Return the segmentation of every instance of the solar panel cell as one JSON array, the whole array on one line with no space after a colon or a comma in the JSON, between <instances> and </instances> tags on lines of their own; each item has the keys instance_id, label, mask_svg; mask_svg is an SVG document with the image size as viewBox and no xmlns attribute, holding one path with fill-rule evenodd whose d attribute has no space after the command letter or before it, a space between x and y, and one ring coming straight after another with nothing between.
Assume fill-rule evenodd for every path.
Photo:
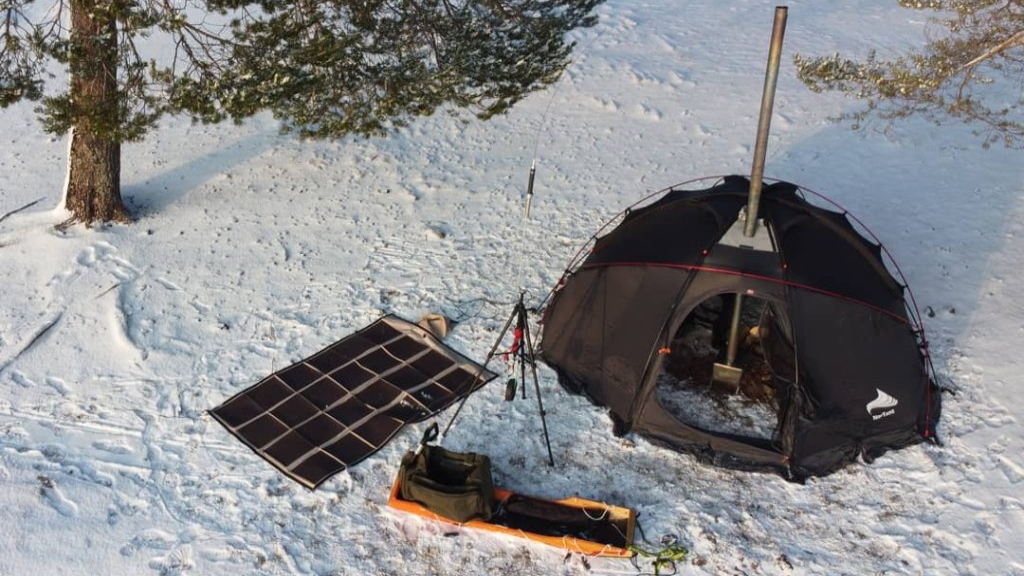
<instances>
[{"instance_id":1,"label":"solar panel cell","mask_svg":"<svg viewBox=\"0 0 1024 576\"><path fill-rule=\"evenodd\" d=\"M354 434L350 433L343 436L337 441L324 447L324 450L348 466L351 466L360 461L377 449Z\"/></svg>"},{"instance_id":2,"label":"solar panel cell","mask_svg":"<svg viewBox=\"0 0 1024 576\"><path fill-rule=\"evenodd\" d=\"M328 478L332 475L345 469L345 465L341 463L324 451L317 451L307 458L292 467L292 473L304 479L312 485L316 485Z\"/></svg>"},{"instance_id":3,"label":"solar panel cell","mask_svg":"<svg viewBox=\"0 0 1024 576\"><path fill-rule=\"evenodd\" d=\"M379 413L374 416L358 427L355 431L359 436L375 447L381 447L404 423L394 418L392 418L382 413Z\"/></svg>"},{"instance_id":4,"label":"solar panel cell","mask_svg":"<svg viewBox=\"0 0 1024 576\"><path fill-rule=\"evenodd\" d=\"M336 358L340 358L344 360L338 365L343 364L355 359L362 354L375 347L377 343L357 333L349 336L327 348L334 353Z\"/></svg>"},{"instance_id":5,"label":"solar panel cell","mask_svg":"<svg viewBox=\"0 0 1024 576\"><path fill-rule=\"evenodd\" d=\"M300 395L296 395L277 407L271 413L290 427L294 427L302 423L318 413L318 409L307 400Z\"/></svg>"},{"instance_id":6,"label":"solar panel cell","mask_svg":"<svg viewBox=\"0 0 1024 576\"><path fill-rule=\"evenodd\" d=\"M361 401L353 397L330 409L326 412L337 420L350 426L356 423L363 418L373 412L373 409L369 407Z\"/></svg>"},{"instance_id":7,"label":"solar panel cell","mask_svg":"<svg viewBox=\"0 0 1024 576\"><path fill-rule=\"evenodd\" d=\"M374 408L382 408L386 406L390 403L402 393L400 389L383 380L376 380L363 390L358 393L357 397L368 405Z\"/></svg>"},{"instance_id":8,"label":"solar panel cell","mask_svg":"<svg viewBox=\"0 0 1024 576\"><path fill-rule=\"evenodd\" d=\"M227 424L232 427L237 427L249 421L258 416L263 412L263 408L245 394L236 397L219 407L215 411L216 415Z\"/></svg>"},{"instance_id":9,"label":"solar panel cell","mask_svg":"<svg viewBox=\"0 0 1024 576\"><path fill-rule=\"evenodd\" d=\"M378 344L382 344L399 336L402 333L385 322L378 322L370 326L360 333L363 337Z\"/></svg>"},{"instance_id":10,"label":"solar panel cell","mask_svg":"<svg viewBox=\"0 0 1024 576\"><path fill-rule=\"evenodd\" d=\"M300 362L279 372L277 375L282 381L294 390L299 390L307 386L321 375L318 371L304 363Z\"/></svg>"},{"instance_id":11,"label":"solar panel cell","mask_svg":"<svg viewBox=\"0 0 1024 576\"><path fill-rule=\"evenodd\" d=\"M422 373L432 375L437 375L455 365L455 362L449 358L437 352L431 350L424 356L413 361L412 366Z\"/></svg>"},{"instance_id":12,"label":"solar panel cell","mask_svg":"<svg viewBox=\"0 0 1024 576\"><path fill-rule=\"evenodd\" d=\"M336 371L331 373L331 378L348 390L352 391L375 377L374 373L369 371L355 363L353 363L343 367Z\"/></svg>"},{"instance_id":13,"label":"solar panel cell","mask_svg":"<svg viewBox=\"0 0 1024 576\"><path fill-rule=\"evenodd\" d=\"M265 414L238 429L238 434L252 446L258 449L263 447L280 437L290 429L271 414Z\"/></svg>"},{"instance_id":14,"label":"solar panel cell","mask_svg":"<svg viewBox=\"0 0 1024 576\"><path fill-rule=\"evenodd\" d=\"M439 408L452 398L450 391L436 384L431 384L411 393L411 396L432 411Z\"/></svg>"},{"instance_id":15,"label":"solar panel cell","mask_svg":"<svg viewBox=\"0 0 1024 576\"><path fill-rule=\"evenodd\" d=\"M401 401L387 408L385 413L389 416L405 422L417 422L423 420L431 415L430 411L407 395Z\"/></svg>"},{"instance_id":16,"label":"solar panel cell","mask_svg":"<svg viewBox=\"0 0 1024 576\"><path fill-rule=\"evenodd\" d=\"M461 395L466 393L478 382L478 378L477 374L462 369L458 369L446 373L437 378L437 382L441 384L453 393L457 395Z\"/></svg>"},{"instance_id":17,"label":"solar panel cell","mask_svg":"<svg viewBox=\"0 0 1024 576\"><path fill-rule=\"evenodd\" d=\"M385 349L390 353L399 359L406 360L427 350L426 346L416 341L410 337L406 336L386 345Z\"/></svg>"},{"instance_id":18,"label":"solar panel cell","mask_svg":"<svg viewBox=\"0 0 1024 576\"><path fill-rule=\"evenodd\" d=\"M291 463L305 455L316 447L297 433L292 431L263 449L265 453L285 467L289 467Z\"/></svg>"},{"instance_id":19,"label":"solar panel cell","mask_svg":"<svg viewBox=\"0 0 1024 576\"><path fill-rule=\"evenodd\" d=\"M329 348L307 360L307 363L323 373L327 373L353 359L348 355L339 353Z\"/></svg>"},{"instance_id":20,"label":"solar panel cell","mask_svg":"<svg viewBox=\"0 0 1024 576\"><path fill-rule=\"evenodd\" d=\"M246 392L249 397L263 408L267 409L271 408L292 394L293 390L285 385L275 377L271 376Z\"/></svg>"},{"instance_id":21,"label":"solar panel cell","mask_svg":"<svg viewBox=\"0 0 1024 576\"><path fill-rule=\"evenodd\" d=\"M413 389L430 381L430 378L419 371L409 366L403 366L396 371L389 374L386 378L387 381L399 388L407 391Z\"/></svg>"},{"instance_id":22,"label":"solar panel cell","mask_svg":"<svg viewBox=\"0 0 1024 576\"><path fill-rule=\"evenodd\" d=\"M296 432L315 445L322 445L332 440L346 430L339 422L327 414L320 414L313 419L297 428Z\"/></svg>"},{"instance_id":23,"label":"solar panel cell","mask_svg":"<svg viewBox=\"0 0 1024 576\"><path fill-rule=\"evenodd\" d=\"M399 365L400 361L395 358L382 349L377 349L360 358L358 362L364 367L377 374L385 372Z\"/></svg>"},{"instance_id":24,"label":"solar panel cell","mask_svg":"<svg viewBox=\"0 0 1024 576\"><path fill-rule=\"evenodd\" d=\"M322 410L329 407L349 393L346 390L327 377L318 381L302 391L301 394L314 405L317 409Z\"/></svg>"}]
</instances>

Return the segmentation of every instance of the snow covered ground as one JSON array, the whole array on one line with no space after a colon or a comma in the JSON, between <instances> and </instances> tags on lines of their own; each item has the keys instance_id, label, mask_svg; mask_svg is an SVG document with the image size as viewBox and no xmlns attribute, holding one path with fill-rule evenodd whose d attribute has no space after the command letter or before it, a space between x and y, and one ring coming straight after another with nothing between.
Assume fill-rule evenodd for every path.
<instances>
[{"instance_id":1,"label":"snow covered ground","mask_svg":"<svg viewBox=\"0 0 1024 576\"><path fill-rule=\"evenodd\" d=\"M390 312L412 319L434 310L462 320L447 342L479 360L484 357L521 287L539 302L582 242L613 213L651 191L699 176L748 172L772 13L772 1L608 1L597 27L580 33L578 58L558 86L529 98L508 115L486 124L438 114L388 139L305 142L277 135L274 122L263 117L239 126L203 127L172 118L143 142L125 147L123 183L137 222L132 226L56 231L66 143L42 134L28 104L0 112L0 216L36 200L41 202L0 222L0 575L63 574L402 574L629 574L634 570L625 560L583 560L537 544L448 528L389 512L384 501L402 453L417 440L423 425L411 427L377 455L310 492L279 474L212 421L205 411L267 374ZM472 396L445 446L491 454L499 484L537 496L578 495L636 508L650 540L674 533L692 552L682 574L1024 574L1024 425L1020 408L1024 306L1017 293L1024 277L1024 165L1019 151L982 150L968 127L910 121L857 134L827 119L856 105L835 95L813 95L796 81L791 55L878 51L884 57L921 40L926 27L917 14L886 0L792 1L766 174L829 194L870 225L899 260L923 309L938 368L957 396L946 396L940 432L945 445L913 447L799 486L775 476L717 470L633 437L616 438L603 411L561 391L549 369L540 372L557 466L547 468L534 400L503 403L500 384ZM539 170L532 219L522 220L522 194L535 149Z\"/></svg>"}]
</instances>

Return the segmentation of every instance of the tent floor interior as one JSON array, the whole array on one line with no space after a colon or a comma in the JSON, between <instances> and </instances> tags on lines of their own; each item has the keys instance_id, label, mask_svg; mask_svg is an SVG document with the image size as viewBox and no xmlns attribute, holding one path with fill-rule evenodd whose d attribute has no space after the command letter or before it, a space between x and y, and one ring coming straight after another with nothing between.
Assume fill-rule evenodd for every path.
<instances>
[{"instance_id":1,"label":"tent floor interior","mask_svg":"<svg viewBox=\"0 0 1024 576\"><path fill-rule=\"evenodd\" d=\"M684 423L709 431L772 440L777 424L778 405L772 381L772 371L765 357L758 334L765 324L767 303L757 298L745 298L741 316L740 334L742 338L736 364L744 370L738 388L712 381L713 363L723 361L728 338L728 325L732 308L732 298L713 297L700 305L687 317L673 339L670 354L658 379L657 395L661 403L671 414Z\"/></svg>"}]
</instances>

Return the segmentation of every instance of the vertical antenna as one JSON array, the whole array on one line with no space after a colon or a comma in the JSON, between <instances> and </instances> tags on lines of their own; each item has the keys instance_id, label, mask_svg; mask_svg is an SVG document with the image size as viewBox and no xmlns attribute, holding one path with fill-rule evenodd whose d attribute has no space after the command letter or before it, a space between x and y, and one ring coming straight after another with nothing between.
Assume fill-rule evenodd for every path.
<instances>
[{"instance_id":1,"label":"vertical antenna","mask_svg":"<svg viewBox=\"0 0 1024 576\"><path fill-rule=\"evenodd\" d=\"M525 218L528 219L530 214L531 205L532 205L534 183L536 170L536 160L534 159L531 164L529 175L525 209Z\"/></svg>"}]
</instances>

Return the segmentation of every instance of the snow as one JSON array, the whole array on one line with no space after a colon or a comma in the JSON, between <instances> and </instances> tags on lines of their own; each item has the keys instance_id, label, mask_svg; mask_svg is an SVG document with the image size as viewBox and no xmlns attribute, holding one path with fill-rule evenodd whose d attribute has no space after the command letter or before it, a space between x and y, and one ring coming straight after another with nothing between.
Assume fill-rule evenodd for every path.
<instances>
[{"instance_id":1,"label":"snow","mask_svg":"<svg viewBox=\"0 0 1024 576\"><path fill-rule=\"evenodd\" d=\"M264 116L240 125L203 126L172 118L143 142L125 146L123 188L138 221L130 226L58 229L66 142L42 134L29 104L0 112L0 215L42 198L40 204L0 221L0 539L0 574L632 574L627 561L581 558L524 541L443 526L387 510L385 498L403 452L416 442L425 424L411 427L373 457L310 493L257 458L204 412L239 390L390 312L412 319L436 311L460 320L447 342L477 360L485 356L522 288L538 303L578 248L607 218L649 192L697 176L748 172L773 2L632 2L609 0L596 28L580 32L578 57L561 82L487 124L439 113L387 139L306 142L277 134L277 124ZM882 58L921 41L925 23L893 2L793 0L765 173L829 194L871 226L898 259L921 305L935 311L925 322L943 382L958 392L944 397L940 446L918 445L798 486L775 476L718 470L631 436L616 439L604 411L562 391L547 367L540 373L557 467L547 468L535 398L502 403L502 385L491 385L471 398L444 445L491 454L499 485L543 497L582 496L637 508L648 539L674 534L692 551L682 574L1024 574L1024 425L1019 416L1024 303L1017 297L1024 240L1024 174L1019 151L983 150L969 127L912 120L855 133L828 120L857 103L808 91L797 82L790 55L878 52ZM535 149L538 175L530 221L522 220L523 194Z\"/></svg>"}]
</instances>

